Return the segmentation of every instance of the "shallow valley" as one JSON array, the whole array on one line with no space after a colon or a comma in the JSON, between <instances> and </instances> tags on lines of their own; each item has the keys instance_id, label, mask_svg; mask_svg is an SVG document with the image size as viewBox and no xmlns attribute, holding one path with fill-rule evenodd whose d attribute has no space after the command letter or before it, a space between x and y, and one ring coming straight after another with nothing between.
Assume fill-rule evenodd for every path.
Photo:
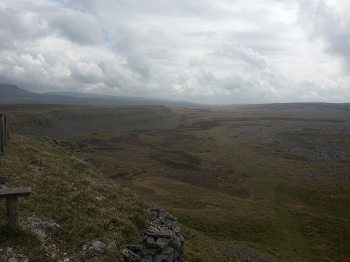
<instances>
[{"instance_id":1,"label":"shallow valley","mask_svg":"<svg viewBox=\"0 0 350 262\"><path fill-rule=\"evenodd\" d=\"M350 217L347 211L350 201L350 172L349 158L350 128L347 108L305 107L269 106L260 108L243 106L221 107L180 107L171 109L182 118L180 125L170 128L150 130L125 130L88 133L60 139L60 143L90 160L104 175L133 190L147 202L161 206L178 217L187 238L187 258L191 261L212 261L219 257L222 261L231 259L230 247L248 248L266 260L283 261L344 261L350 259L349 237Z\"/></svg>"},{"instance_id":2,"label":"shallow valley","mask_svg":"<svg viewBox=\"0 0 350 262\"><path fill-rule=\"evenodd\" d=\"M148 203L160 206L177 217L186 241L184 259L188 261L240 261L248 258L254 261L350 261L350 216L348 210L350 202L350 113L350 104L304 104L243 105L207 107L174 107L170 109L162 106L112 107L92 107L45 105L2 105L1 112L11 116L13 131L28 136L50 137L58 148L69 149L73 155L91 162L111 184L117 184L127 190L131 189L139 198ZM42 162L40 154L36 152L38 164Z\"/></svg>"}]
</instances>

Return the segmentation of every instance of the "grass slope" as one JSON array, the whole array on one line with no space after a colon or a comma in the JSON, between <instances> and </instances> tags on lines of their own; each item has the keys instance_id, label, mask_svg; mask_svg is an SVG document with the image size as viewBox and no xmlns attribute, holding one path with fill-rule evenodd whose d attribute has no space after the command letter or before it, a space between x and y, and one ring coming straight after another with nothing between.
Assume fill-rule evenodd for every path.
<instances>
[{"instance_id":1,"label":"grass slope","mask_svg":"<svg viewBox=\"0 0 350 262\"><path fill-rule=\"evenodd\" d=\"M120 252L124 245L132 243L141 235L141 231L146 228L147 217L144 210L144 203L137 198L135 194L124 188L119 187L115 182L105 178L87 161L72 154L49 139L44 139L21 136L13 134L9 144L2 156L2 161L0 165L0 183L9 183L11 187L32 187L32 196L25 198L20 198L20 213L22 217L36 216L41 219L52 218L59 226L49 230L47 240L57 246L60 251L57 257L51 259L47 257L45 251L35 235L23 230L12 232L6 227L6 211L4 203L0 207L0 247L4 250L8 247L12 247L28 255L31 261L56 261L67 257L72 261L89 261L93 259L89 253L83 252L82 246L92 240L111 241L116 243L117 248L108 250L98 259L92 261L120 261Z\"/></svg>"}]
</instances>

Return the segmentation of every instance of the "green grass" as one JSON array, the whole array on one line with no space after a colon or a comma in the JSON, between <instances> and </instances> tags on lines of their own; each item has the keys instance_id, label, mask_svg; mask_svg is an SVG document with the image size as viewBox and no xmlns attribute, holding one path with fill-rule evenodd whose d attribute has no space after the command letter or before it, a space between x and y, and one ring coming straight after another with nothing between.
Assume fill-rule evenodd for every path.
<instances>
[{"instance_id":1,"label":"green grass","mask_svg":"<svg viewBox=\"0 0 350 262\"><path fill-rule=\"evenodd\" d=\"M60 249L60 254L68 253L68 256L81 251L81 246L93 240L112 241L116 243L118 249L105 254L97 261L110 261L109 259L119 260L120 252L125 245L135 242L145 228L147 217L144 210L144 203L137 198L134 193L117 185L114 181L104 178L95 167L85 160L74 155L50 140L13 135L8 146L2 156L0 175L1 182L11 183L11 187L32 187L32 196L25 198L20 198L20 212L22 217L33 216L43 219L50 216L60 227L51 230L50 235ZM19 241L17 235L22 239L29 239L33 249L38 248L38 242L32 234L24 231L20 231L13 235L7 230L0 230L1 248L9 246L18 248L28 254L33 259L39 257L44 260L46 255L39 252L28 252L28 241ZM6 210L4 206L0 210L0 225L6 228ZM32 166L41 166L42 170L36 170Z\"/></svg>"},{"instance_id":2,"label":"green grass","mask_svg":"<svg viewBox=\"0 0 350 262\"><path fill-rule=\"evenodd\" d=\"M18 248L25 254L35 260L30 260L32 261L40 261L35 259L35 254L40 251L41 243L35 234L29 231L18 228L16 229L9 228L6 224L1 226L0 227L0 240L1 246L2 248L9 247L13 247Z\"/></svg>"}]
</instances>

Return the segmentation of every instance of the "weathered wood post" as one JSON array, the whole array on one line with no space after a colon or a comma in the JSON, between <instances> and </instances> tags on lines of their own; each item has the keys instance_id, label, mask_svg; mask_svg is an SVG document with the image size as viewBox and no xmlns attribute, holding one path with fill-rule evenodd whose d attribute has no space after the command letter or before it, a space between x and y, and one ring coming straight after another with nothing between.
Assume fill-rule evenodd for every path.
<instances>
[{"instance_id":1,"label":"weathered wood post","mask_svg":"<svg viewBox=\"0 0 350 262\"><path fill-rule=\"evenodd\" d=\"M11 119L9 115L8 117L8 130L7 128L8 132L8 140L12 139L11 138L11 124L10 126L11 122Z\"/></svg>"},{"instance_id":2,"label":"weathered wood post","mask_svg":"<svg viewBox=\"0 0 350 262\"><path fill-rule=\"evenodd\" d=\"M5 131L4 133L5 128L4 119L4 115L2 114L0 114L0 151L3 152L4 152L5 146Z\"/></svg>"},{"instance_id":3,"label":"weathered wood post","mask_svg":"<svg viewBox=\"0 0 350 262\"><path fill-rule=\"evenodd\" d=\"M8 142L10 139L10 117L2 114L0 114L0 163L1 161L1 152L4 152L6 145L7 147Z\"/></svg>"},{"instance_id":4,"label":"weathered wood post","mask_svg":"<svg viewBox=\"0 0 350 262\"><path fill-rule=\"evenodd\" d=\"M8 224L10 228L14 228L19 227L20 223L19 218L19 208L18 199L17 197L13 198L12 197L10 198L6 198L6 206L7 210Z\"/></svg>"},{"instance_id":5,"label":"weathered wood post","mask_svg":"<svg viewBox=\"0 0 350 262\"><path fill-rule=\"evenodd\" d=\"M5 127L5 146L7 146L8 142L10 139L10 116L5 115L4 117Z\"/></svg>"},{"instance_id":6,"label":"weathered wood post","mask_svg":"<svg viewBox=\"0 0 350 262\"><path fill-rule=\"evenodd\" d=\"M23 197L32 195L31 194L31 189L30 187L26 187L24 188L16 188L0 189L0 198L6 198L7 215L8 219L8 224L10 228L16 228L20 226L19 215L19 210L18 197Z\"/></svg>"},{"instance_id":7,"label":"weathered wood post","mask_svg":"<svg viewBox=\"0 0 350 262\"><path fill-rule=\"evenodd\" d=\"M3 120L3 116L4 115L0 114L0 162L1 164L1 159L2 145L2 132Z\"/></svg>"}]
</instances>

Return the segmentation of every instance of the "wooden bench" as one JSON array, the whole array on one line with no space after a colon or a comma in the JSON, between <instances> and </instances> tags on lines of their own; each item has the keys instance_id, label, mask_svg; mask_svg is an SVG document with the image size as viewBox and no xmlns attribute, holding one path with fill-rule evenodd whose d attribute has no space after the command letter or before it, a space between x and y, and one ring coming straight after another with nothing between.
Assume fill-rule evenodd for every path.
<instances>
[{"instance_id":1,"label":"wooden bench","mask_svg":"<svg viewBox=\"0 0 350 262\"><path fill-rule=\"evenodd\" d=\"M26 187L24 188L16 188L0 189L0 198L6 198L7 215L8 219L8 224L11 228L15 228L20 226L19 219L19 212L18 197L23 197L32 195L31 194L31 189L30 187Z\"/></svg>"}]
</instances>

